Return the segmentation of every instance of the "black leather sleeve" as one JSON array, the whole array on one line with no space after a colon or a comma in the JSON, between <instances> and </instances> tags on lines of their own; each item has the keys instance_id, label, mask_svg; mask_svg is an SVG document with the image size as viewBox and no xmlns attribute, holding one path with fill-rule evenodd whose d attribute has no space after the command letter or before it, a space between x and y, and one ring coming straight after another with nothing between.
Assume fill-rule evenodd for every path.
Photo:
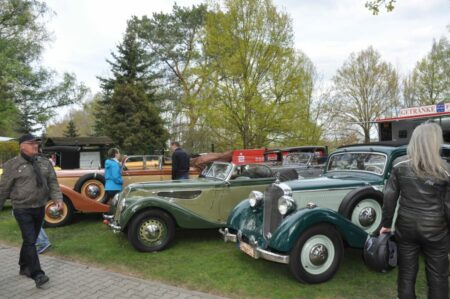
<instances>
[{"instance_id":1,"label":"black leather sleeve","mask_svg":"<svg viewBox=\"0 0 450 299\"><path fill-rule=\"evenodd\" d=\"M400 193L400 188L398 180L398 169L394 167L391 175L388 181L384 190L383 209L382 226L387 228L391 228L394 215Z\"/></svg>"}]
</instances>

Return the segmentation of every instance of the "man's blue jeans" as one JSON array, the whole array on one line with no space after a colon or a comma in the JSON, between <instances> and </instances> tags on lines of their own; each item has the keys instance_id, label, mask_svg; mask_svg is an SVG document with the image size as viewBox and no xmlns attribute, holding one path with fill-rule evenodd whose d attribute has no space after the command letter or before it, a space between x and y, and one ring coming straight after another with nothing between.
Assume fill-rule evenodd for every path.
<instances>
[{"instance_id":1,"label":"man's blue jeans","mask_svg":"<svg viewBox=\"0 0 450 299\"><path fill-rule=\"evenodd\" d=\"M33 208L13 209L13 212L22 234L22 239L23 241L20 253L19 264L21 270L28 268L33 279L40 274L45 274L41 268L35 244L43 223L45 210L44 206L39 208Z\"/></svg>"}]
</instances>

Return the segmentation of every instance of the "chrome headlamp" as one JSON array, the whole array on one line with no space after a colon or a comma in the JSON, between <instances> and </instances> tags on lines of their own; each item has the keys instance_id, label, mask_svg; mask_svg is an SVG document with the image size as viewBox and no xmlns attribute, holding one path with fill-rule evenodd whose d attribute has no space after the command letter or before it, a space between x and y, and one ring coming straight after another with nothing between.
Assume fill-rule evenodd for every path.
<instances>
[{"instance_id":1,"label":"chrome headlamp","mask_svg":"<svg viewBox=\"0 0 450 299\"><path fill-rule=\"evenodd\" d=\"M258 191L251 191L249 195L249 203L252 208L256 207L257 206L261 205L262 202L264 197L263 193Z\"/></svg>"},{"instance_id":2,"label":"chrome headlamp","mask_svg":"<svg viewBox=\"0 0 450 299\"><path fill-rule=\"evenodd\" d=\"M115 194L111 202L111 206L117 206L119 199L119 194L121 193L116 193L118 194Z\"/></svg>"},{"instance_id":3,"label":"chrome headlamp","mask_svg":"<svg viewBox=\"0 0 450 299\"><path fill-rule=\"evenodd\" d=\"M126 206L125 199L126 198L123 198L119 201L117 209L121 212L120 213L124 210Z\"/></svg>"},{"instance_id":4,"label":"chrome headlamp","mask_svg":"<svg viewBox=\"0 0 450 299\"><path fill-rule=\"evenodd\" d=\"M287 195L282 195L278 200L278 209L281 215L285 215L296 208L295 202L292 197Z\"/></svg>"},{"instance_id":5,"label":"chrome headlamp","mask_svg":"<svg viewBox=\"0 0 450 299\"><path fill-rule=\"evenodd\" d=\"M279 187L277 188L279 188L283 191L283 195L287 196L292 197L292 190L290 186L284 183L279 183L275 185Z\"/></svg>"}]
</instances>

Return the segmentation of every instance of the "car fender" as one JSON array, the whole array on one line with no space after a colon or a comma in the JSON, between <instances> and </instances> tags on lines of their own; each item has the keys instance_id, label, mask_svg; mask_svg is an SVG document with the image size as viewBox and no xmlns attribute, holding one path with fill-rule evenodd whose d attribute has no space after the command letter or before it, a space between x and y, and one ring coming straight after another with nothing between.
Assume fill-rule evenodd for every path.
<instances>
[{"instance_id":1,"label":"car fender","mask_svg":"<svg viewBox=\"0 0 450 299\"><path fill-rule=\"evenodd\" d=\"M178 226L184 228L217 228L224 227L226 224L215 223L202 218L200 215L196 214L189 210L168 201L168 200L155 197L149 197L135 201L135 202L126 207L122 214L120 219L121 227L125 230L132 219L142 211L150 209L159 209L164 211L173 217Z\"/></svg>"},{"instance_id":2,"label":"car fender","mask_svg":"<svg viewBox=\"0 0 450 299\"><path fill-rule=\"evenodd\" d=\"M368 235L366 232L341 215L331 209L319 208L318 207L310 209L306 208L298 211L286 217L278 228L273 234L269 241L269 247L281 252L290 252L295 245L302 232L315 225L322 223L328 223L334 226L340 233L343 239L349 246L357 248L363 248Z\"/></svg>"},{"instance_id":3,"label":"car fender","mask_svg":"<svg viewBox=\"0 0 450 299\"><path fill-rule=\"evenodd\" d=\"M254 213L253 211L254 209L250 207L249 201L248 199L244 199L244 200L237 204L230 213L230 214L227 221L227 228L232 228L230 229L238 230L241 226L242 221L246 219L248 219L248 215Z\"/></svg>"},{"instance_id":4,"label":"car fender","mask_svg":"<svg viewBox=\"0 0 450 299\"><path fill-rule=\"evenodd\" d=\"M71 202L75 210L83 212L109 212L109 205L104 204L88 198L85 196L73 190L69 187L60 184L60 189L63 195L67 197Z\"/></svg>"}]
</instances>

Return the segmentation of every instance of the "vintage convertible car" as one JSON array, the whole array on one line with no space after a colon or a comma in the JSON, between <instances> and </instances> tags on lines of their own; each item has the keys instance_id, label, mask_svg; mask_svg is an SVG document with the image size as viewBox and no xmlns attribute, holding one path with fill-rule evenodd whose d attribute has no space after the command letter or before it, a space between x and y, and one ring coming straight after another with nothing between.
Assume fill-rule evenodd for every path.
<instances>
[{"instance_id":1,"label":"vintage convertible car","mask_svg":"<svg viewBox=\"0 0 450 299\"><path fill-rule=\"evenodd\" d=\"M239 242L239 248L250 256L288 264L291 271L297 280L308 283L318 283L326 281L334 275L343 257L343 244L358 248L363 248L367 235L378 231L381 225L383 192L384 185L390 174L395 159L406 154L406 147L370 144L343 147L337 150L329 157L324 174L317 178L289 181L282 183L276 182L268 187L264 194L257 190L251 192L248 198L236 206L227 221L227 228L221 231L225 241Z\"/></svg>"},{"instance_id":2,"label":"vintage convertible car","mask_svg":"<svg viewBox=\"0 0 450 299\"><path fill-rule=\"evenodd\" d=\"M60 184L60 188L63 195L63 206L61 210L58 209L53 201L48 201L45 207L45 212L44 225L47 227L54 227L63 226L70 223L75 212L96 213L104 213L109 211L109 205L94 201L91 199L73 190L69 187Z\"/></svg>"},{"instance_id":3,"label":"vintage convertible car","mask_svg":"<svg viewBox=\"0 0 450 299\"><path fill-rule=\"evenodd\" d=\"M252 190L264 190L266 186L275 181L275 175L267 166L255 164L243 165L237 165L227 162L213 162L202 175L203 177L195 179L131 184L113 199L109 214L104 216L106 222L113 231L127 233L129 241L137 250L149 252L163 250L169 245L174 236L175 227L192 229L205 228L215 228L224 227L230 211ZM282 175L293 179L297 177L296 172L286 173Z\"/></svg>"}]
</instances>

